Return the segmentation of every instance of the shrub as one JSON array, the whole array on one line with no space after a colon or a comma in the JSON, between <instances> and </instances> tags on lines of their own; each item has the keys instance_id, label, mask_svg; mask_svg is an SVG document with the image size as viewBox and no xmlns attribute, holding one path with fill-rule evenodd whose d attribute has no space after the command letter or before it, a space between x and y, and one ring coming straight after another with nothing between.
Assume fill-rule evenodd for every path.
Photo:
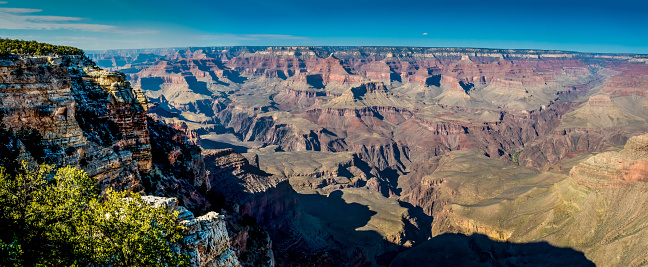
<instances>
[{"instance_id":1,"label":"shrub","mask_svg":"<svg viewBox=\"0 0 648 267\"><path fill-rule=\"evenodd\" d=\"M7 39L0 38L0 55L5 55L10 53L15 54L27 54L46 55L50 55L54 53L61 55L82 55L84 54L83 50L73 47L65 46L61 46L44 43L40 43L35 41L30 41Z\"/></svg>"},{"instance_id":2,"label":"shrub","mask_svg":"<svg viewBox=\"0 0 648 267\"><path fill-rule=\"evenodd\" d=\"M122 266L173 266L182 265L188 260L186 256L178 255L172 251L173 243L179 242L182 237L182 228L176 222L177 212L171 214L163 207L154 208L147 205L138 194L107 190L104 196L100 196L94 180L83 171L69 166L55 170L53 165L42 165L38 167L30 167L23 161L21 170L15 175L9 174L0 166L0 265L5 266L45 265Z\"/></svg>"}]
</instances>

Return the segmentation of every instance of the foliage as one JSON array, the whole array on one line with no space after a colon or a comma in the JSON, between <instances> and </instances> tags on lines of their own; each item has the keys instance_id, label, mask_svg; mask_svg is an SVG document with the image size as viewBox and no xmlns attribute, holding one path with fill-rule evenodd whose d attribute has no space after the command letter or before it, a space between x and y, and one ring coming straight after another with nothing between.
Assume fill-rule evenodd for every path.
<instances>
[{"instance_id":1,"label":"foliage","mask_svg":"<svg viewBox=\"0 0 648 267\"><path fill-rule=\"evenodd\" d=\"M129 199L126 192L116 192L110 189L107 192L107 198L105 202L101 203L96 200L90 202L89 212L85 213L83 226L81 230L85 249L84 254L91 256L92 262L113 265L136 266L149 266L156 265L163 261L176 266L180 259L175 255L168 244L172 242L178 242L182 237L182 228L176 224L175 219L179 214L176 210L170 217L165 207L151 207L144 203L139 194L132 194ZM103 238L95 238L99 235Z\"/></svg>"},{"instance_id":2,"label":"foliage","mask_svg":"<svg viewBox=\"0 0 648 267\"><path fill-rule=\"evenodd\" d=\"M187 259L174 253L170 246L182 238L182 229L175 221L177 213L168 213L164 207L153 208L147 205L139 195L113 191L109 189L103 197L99 195L94 180L83 171L68 166L57 170L51 165L42 165L37 168L32 168L22 162L22 168L18 174L10 175L0 166L0 265L5 266L43 265L124 266L157 266L182 265Z\"/></svg>"},{"instance_id":3,"label":"foliage","mask_svg":"<svg viewBox=\"0 0 648 267\"><path fill-rule=\"evenodd\" d=\"M44 55L48 55L56 53L59 55L82 55L84 54L83 50L73 47L65 46L61 46L44 43L40 43L35 41L30 41L18 40L6 39L0 38L0 55L13 54L25 54Z\"/></svg>"},{"instance_id":4,"label":"foliage","mask_svg":"<svg viewBox=\"0 0 648 267\"><path fill-rule=\"evenodd\" d=\"M518 161L519 156L523 150L522 150L515 152L512 156L512 161L515 163L513 164L519 165L519 159Z\"/></svg>"}]
</instances>

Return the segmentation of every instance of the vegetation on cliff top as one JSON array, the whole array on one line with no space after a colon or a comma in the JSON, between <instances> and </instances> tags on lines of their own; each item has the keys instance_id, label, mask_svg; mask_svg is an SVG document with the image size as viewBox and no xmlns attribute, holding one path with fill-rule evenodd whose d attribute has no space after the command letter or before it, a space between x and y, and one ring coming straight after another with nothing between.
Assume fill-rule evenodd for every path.
<instances>
[{"instance_id":1,"label":"vegetation on cliff top","mask_svg":"<svg viewBox=\"0 0 648 267\"><path fill-rule=\"evenodd\" d=\"M50 55L56 53L59 55L82 55L85 53L81 49L73 47L67 46L63 46L55 45L33 41L29 41L8 39L0 38L0 55L15 54Z\"/></svg>"},{"instance_id":2,"label":"vegetation on cliff top","mask_svg":"<svg viewBox=\"0 0 648 267\"><path fill-rule=\"evenodd\" d=\"M138 194L108 190L104 196L100 196L93 178L89 177L85 172L68 166L54 171L53 165L42 165L36 168L23 163L21 171L15 175L9 174L0 166L0 266L32 266L36 265L57 266L169 266L185 265L188 257L174 253L172 244L181 241L183 228L176 223L177 211L169 214L165 207L149 207Z\"/></svg>"}]
</instances>

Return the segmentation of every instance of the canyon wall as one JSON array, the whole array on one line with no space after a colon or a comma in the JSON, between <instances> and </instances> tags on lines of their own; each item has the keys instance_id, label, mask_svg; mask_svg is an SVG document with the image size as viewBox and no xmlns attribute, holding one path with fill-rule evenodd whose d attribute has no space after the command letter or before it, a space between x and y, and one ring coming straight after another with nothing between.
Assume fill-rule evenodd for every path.
<instances>
[{"instance_id":1,"label":"canyon wall","mask_svg":"<svg viewBox=\"0 0 648 267\"><path fill-rule=\"evenodd\" d=\"M578 153L599 151L622 144L627 138L648 128L648 124L636 124L637 119L648 114L640 103L633 104L633 109L622 108L635 92L641 92L642 82L624 83L618 81L644 71L643 63L635 63L635 55L604 55L556 51L386 47L203 47L205 48L109 51L91 56L106 66L123 71L136 88L141 88L150 98L153 105L150 112L169 122L182 122L203 137L210 135L217 148L235 147L255 148L276 145L280 151L312 151L353 152L368 165L367 179L375 178L370 187L388 196L398 196L397 177L410 172L411 164L452 151L477 148L492 157L547 170ZM585 106L602 110L599 117L581 115L582 102L593 94L598 94ZM621 123L638 126L609 131ZM613 122L602 125L596 122L610 115ZM238 139L219 140L222 134L232 134ZM597 124L605 128L599 131L591 128ZM598 103L608 98L605 106Z\"/></svg>"},{"instance_id":2,"label":"canyon wall","mask_svg":"<svg viewBox=\"0 0 648 267\"><path fill-rule=\"evenodd\" d=\"M587 262L581 254L551 249L552 245L577 247L598 264L618 263L591 255L602 247L585 243L570 244L565 237L576 228L560 228L571 219L586 221L577 211L586 186L565 175L590 154L619 150L628 139L648 131L648 115L645 78L648 70L642 55L600 54L554 51L448 48L369 47L204 47L200 48L108 51L91 56L103 65L123 72L134 87L143 91L151 100L149 112L161 121L173 124L203 148L203 156L207 179L198 179L215 194L205 202L215 206L219 195L241 215L248 216L267 229L277 252L277 263L288 265L317 258L317 265L351 264L353 258L363 259L353 264L388 265L398 252L423 243L407 234L397 236L379 229L377 220L404 222L392 225L397 229L433 238L444 233L482 234L494 240L522 242L547 241L547 250ZM343 244L361 229L373 229L377 235L364 233L392 244L378 247L362 244L339 251L340 246L318 240L308 233L317 232ZM620 158L624 169L615 171L622 183L643 179L640 159ZM314 207L325 204L338 205L339 209L363 215L360 221L341 221ZM537 221L512 219L504 213L517 204ZM163 149L175 155L194 155L180 147ZM486 244L478 238L448 237ZM635 263L631 253L618 262ZM373 199L374 192L387 199ZM243 242L236 241L234 247L244 247ZM232 240L245 240L245 233ZM353 231L345 232L348 225L355 226ZM507 248L492 253L510 253ZM296 252L294 243L305 249Z\"/></svg>"},{"instance_id":3,"label":"canyon wall","mask_svg":"<svg viewBox=\"0 0 648 267\"><path fill-rule=\"evenodd\" d=\"M146 123L146 98L141 91L130 88L123 74L106 72L98 69L86 58L80 57L46 58L47 57L33 58L27 57L20 59L2 59L2 98L0 108L3 112L2 123L6 131L13 131L13 138L18 140L19 145L8 150L18 150L21 158L30 158L40 162L77 166L81 168L97 179L103 189L110 186L122 190L142 191L141 176L146 174L152 168L151 150Z\"/></svg>"},{"instance_id":4,"label":"canyon wall","mask_svg":"<svg viewBox=\"0 0 648 267\"><path fill-rule=\"evenodd\" d=\"M178 206L177 199L172 198L148 196L144 196L143 199L148 205L155 207L164 206L169 212L173 212L177 211L179 214L177 219L181 225L185 227L183 240L174 249L178 250L182 253L190 257L190 266L238 267L239 263L235 254L230 248L230 241L223 216L213 212L197 217L183 206Z\"/></svg>"},{"instance_id":5,"label":"canyon wall","mask_svg":"<svg viewBox=\"0 0 648 267\"><path fill-rule=\"evenodd\" d=\"M511 242L521 250L528 249L530 244L549 244L559 247L568 247L583 252L588 260L584 259L583 254L572 250L555 251L554 256L542 260L549 260L562 253L562 261L583 264L592 262L598 265L623 266L640 266L646 263L644 250L648 245L645 241L648 227L648 219L643 209L646 198L647 175L646 166L648 135L631 137L622 150L599 153L579 161L567 175L542 171L522 166L515 167L461 152L453 152L438 158L435 170L421 180L427 201L417 192L413 193L411 201L422 205L436 217L431 228L435 235L446 233L459 233L459 236L448 235L416 249L413 253L436 253L431 247L439 246L441 241L450 238L451 242L466 242L461 240L486 238L495 241L493 251L496 262L514 260L503 254L495 256L499 242ZM523 260L531 252L518 256L516 261L529 263L541 259L533 257ZM397 262L416 260L413 256L404 254ZM463 248L457 248L470 256L475 253ZM553 248L548 245L545 251ZM430 200L436 204L430 205Z\"/></svg>"},{"instance_id":6,"label":"canyon wall","mask_svg":"<svg viewBox=\"0 0 648 267\"><path fill-rule=\"evenodd\" d=\"M0 163L10 172L16 171L22 159L31 164L49 163L59 166L70 165L82 169L95 179L101 190L109 188L147 194L144 198L150 200L153 205L166 205L170 211L180 211L179 220L185 227L185 237L178 249L190 255L192 266L240 266L236 254L246 253L246 264L255 259L262 265L274 265L272 247L266 232L260 228L252 238L241 238L235 235L248 235L240 232L227 233L229 228L247 229L235 209L229 219L214 212L219 205L221 210L226 203L210 196L217 194L212 189L221 185L211 182L209 174L216 174L213 164L206 164L199 145L200 139L183 124L168 125L147 115L148 106L147 99L141 90L132 88L123 73L102 70L84 56L35 57L10 55L0 59L0 144L1 148ZM235 244L243 242L253 247L251 251L240 249L235 252L230 248L230 243ZM266 246L258 251L255 246ZM238 239L229 239L229 235Z\"/></svg>"}]
</instances>

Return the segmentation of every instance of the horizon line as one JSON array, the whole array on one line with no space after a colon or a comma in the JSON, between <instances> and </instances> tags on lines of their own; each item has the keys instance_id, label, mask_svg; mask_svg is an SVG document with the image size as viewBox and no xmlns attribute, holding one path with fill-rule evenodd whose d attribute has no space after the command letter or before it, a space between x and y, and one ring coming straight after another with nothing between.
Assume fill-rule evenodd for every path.
<instances>
[{"instance_id":1,"label":"horizon line","mask_svg":"<svg viewBox=\"0 0 648 267\"><path fill-rule=\"evenodd\" d=\"M553 52L557 52L577 54L589 54L612 55L623 55L648 56L648 53L607 52L591 52L568 50L545 49L523 48L498 48L450 46L446 47L440 46L400 46L378 45L307 45L309 46L301 45L270 45L266 46L262 45L216 45L212 46L183 46L161 47L139 48L128 48L106 49L81 49L87 54L98 54L95 52L123 51L130 50L147 50L170 49L184 49L207 48L290 48L325 48L329 47L334 48L408 48L435 49L468 49L481 50L504 51L523 52L521 51Z\"/></svg>"}]
</instances>

